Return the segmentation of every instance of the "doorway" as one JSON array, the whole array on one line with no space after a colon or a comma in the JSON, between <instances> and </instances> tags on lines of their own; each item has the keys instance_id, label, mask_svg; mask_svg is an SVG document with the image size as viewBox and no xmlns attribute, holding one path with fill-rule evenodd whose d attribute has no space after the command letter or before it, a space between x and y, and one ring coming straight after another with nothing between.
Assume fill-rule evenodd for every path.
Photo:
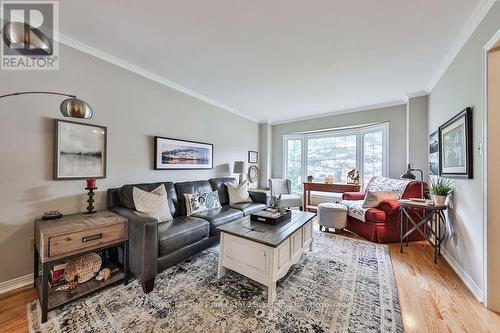
<instances>
[{"instance_id":1,"label":"doorway","mask_svg":"<svg viewBox=\"0 0 500 333\"><path fill-rule=\"evenodd\" d=\"M500 273L500 260L498 256L500 252L500 204L500 193L496 185L500 184L500 152L497 145L500 140L500 132L497 127L500 123L500 30L485 49L486 57L486 82L487 86L486 93L487 113L486 111L487 153L487 183L485 184L487 189L487 209L486 240L486 289L486 304L488 308L496 312L500 312Z\"/></svg>"}]
</instances>

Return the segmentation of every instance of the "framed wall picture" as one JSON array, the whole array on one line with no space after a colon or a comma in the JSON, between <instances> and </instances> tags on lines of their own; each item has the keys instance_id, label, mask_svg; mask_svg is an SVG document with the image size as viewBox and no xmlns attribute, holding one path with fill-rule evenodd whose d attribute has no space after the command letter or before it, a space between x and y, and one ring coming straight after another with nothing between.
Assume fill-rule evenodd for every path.
<instances>
[{"instance_id":1,"label":"framed wall picture","mask_svg":"<svg viewBox=\"0 0 500 333\"><path fill-rule=\"evenodd\" d=\"M98 178L106 178L107 142L107 128L102 126L74 122L55 119L54 150L54 177L56 180L73 179Z\"/></svg>"},{"instance_id":2,"label":"framed wall picture","mask_svg":"<svg viewBox=\"0 0 500 333\"><path fill-rule=\"evenodd\" d=\"M160 137L157 136L154 138L155 142L155 170L170 170L203 169L213 169L213 144L204 143L192 141L182 140Z\"/></svg>"},{"instance_id":3,"label":"framed wall picture","mask_svg":"<svg viewBox=\"0 0 500 333\"><path fill-rule=\"evenodd\" d=\"M445 177L468 178L473 178L473 160L472 137L472 108L468 107L441 126L439 128L439 163L440 175Z\"/></svg>"},{"instance_id":4,"label":"framed wall picture","mask_svg":"<svg viewBox=\"0 0 500 333\"><path fill-rule=\"evenodd\" d=\"M432 176L439 176L439 136L438 131L433 132L429 137L429 175Z\"/></svg>"},{"instance_id":5,"label":"framed wall picture","mask_svg":"<svg viewBox=\"0 0 500 333\"><path fill-rule=\"evenodd\" d=\"M258 163L258 152L254 151L249 151L248 154L248 162L251 163Z\"/></svg>"}]
</instances>

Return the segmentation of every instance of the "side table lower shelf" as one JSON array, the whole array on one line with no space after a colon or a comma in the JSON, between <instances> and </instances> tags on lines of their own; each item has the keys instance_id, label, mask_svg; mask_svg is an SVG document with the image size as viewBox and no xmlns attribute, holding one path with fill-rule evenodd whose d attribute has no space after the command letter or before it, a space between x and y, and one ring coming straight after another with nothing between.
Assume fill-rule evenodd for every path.
<instances>
[{"instance_id":1,"label":"side table lower shelf","mask_svg":"<svg viewBox=\"0 0 500 333\"><path fill-rule=\"evenodd\" d=\"M125 277L123 270L109 262L107 262L106 267L111 269L111 277L105 281L98 281L94 278L77 286L73 291L56 291L58 286L48 287L47 294L47 311L50 311L56 308L60 307L96 292L108 286L117 284L123 281ZM33 280L38 293L39 299L43 299L40 294L42 290L41 285L43 281L40 275Z\"/></svg>"}]
</instances>

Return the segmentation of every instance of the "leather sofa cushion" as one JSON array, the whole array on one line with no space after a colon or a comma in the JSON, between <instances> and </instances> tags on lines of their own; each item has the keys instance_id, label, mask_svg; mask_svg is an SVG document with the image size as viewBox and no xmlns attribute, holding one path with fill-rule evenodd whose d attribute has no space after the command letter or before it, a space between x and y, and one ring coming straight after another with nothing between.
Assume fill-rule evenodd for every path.
<instances>
[{"instance_id":1,"label":"leather sofa cushion","mask_svg":"<svg viewBox=\"0 0 500 333\"><path fill-rule=\"evenodd\" d=\"M174 184L177 192L177 196L179 199L179 215L184 216L186 215L186 203L185 199L184 194L204 194L213 191L209 181L207 180L203 180L201 181L197 181L181 182Z\"/></svg>"},{"instance_id":2,"label":"leather sofa cushion","mask_svg":"<svg viewBox=\"0 0 500 333\"><path fill-rule=\"evenodd\" d=\"M183 216L180 216L173 219L174 221L162 223L158 225L158 248L159 256L163 256L189 245L193 244L208 237L209 235L209 223L203 219Z\"/></svg>"},{"instance_id":3,"label":"leather sofa cushion","mask_svg":"<svg viewBox=\"0 0 500 333\"><path fill-rule=\"evenodd\" d=\"M229 177L224 177L220 178L213 178L209 180L210 183L213 189L218 191L221 205L225 205L229 204L229 197L227 188L226 184L228 183L233 184L237 184L237 180L235 178Z\"/></svg>"},{"instance_id":4,"label":"leather sofa cushion","mask_svg":"<svg viewBox=\"0 0 500 333\"><path fill-rule=\"evenodd\" d=\"M267 208L267 205L260 203L254 203L249 202L245 203L238 203L230 205L231 208L237 209L243 212L244 216L247 216L254 212L262 210Z\"/></svg>"},{"instance_id":5,"label":"leather sofa cushion","mask_svg":"<svg viewBox=\"0 0 500 333\"><path fill-rule=\"evenodd\" d=\"M214 209L198 213L191 216L192 217L198 217L208 221L210 225L210 236L219 234L217 227L224 224L231 222L243 217L243 212L239 210L230 207L226 205L219 209Z\"/></svg>"},{"instance_id":6,"label":"leather sofa cushion","mask_svg":"<svg viewBox=\"0 0 500 333\"><path fill-rule=\"evenodd\" d=\"M133 195L133 188L136 187L140 189L148 192L152 191L162 184L164 183L167 194L169 205L170 212L174 218L175 217L180 215L179 206L179 202L177 194L175 188L174 183L170 182L158 183L153 183L133 184L125 185L120 188L118 192L119 198L121 205L132 210L137 210L134 204Z\"/></svg>"},{"instance_id":7,"label":"leather sofa cushion","mask_svg":"<svg viewBox=\"0 0 500 333\"><path fill-rule=\"evenodd\" d=\"M386 215L384 211L374 208L369 208L365 213L365 219L366 221L375 222L385 222L386 220Z\"/></svg>"}]
</instances>

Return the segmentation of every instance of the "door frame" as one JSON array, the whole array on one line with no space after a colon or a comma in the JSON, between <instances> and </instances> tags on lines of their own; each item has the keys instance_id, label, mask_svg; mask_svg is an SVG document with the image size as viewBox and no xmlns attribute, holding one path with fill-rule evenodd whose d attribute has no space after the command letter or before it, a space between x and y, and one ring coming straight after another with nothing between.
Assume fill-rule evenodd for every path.
<instances>
[{"instance_id":1,"label":"door frame","mask_svg":"<svg viewBox=\"0 0 500 333\"><path fill-rule=\"evenodd\" d=\"M483 110L484 108L483 117L483 145L482 149L483 161L483 192L484 196L483 209L483 289L483 304L488 307L488 296L488 232L488 162L488 118L488 53L500 39L500 28L483 47L483 60L482 64L483 70Z\"/></svg>"}]
</instances>

